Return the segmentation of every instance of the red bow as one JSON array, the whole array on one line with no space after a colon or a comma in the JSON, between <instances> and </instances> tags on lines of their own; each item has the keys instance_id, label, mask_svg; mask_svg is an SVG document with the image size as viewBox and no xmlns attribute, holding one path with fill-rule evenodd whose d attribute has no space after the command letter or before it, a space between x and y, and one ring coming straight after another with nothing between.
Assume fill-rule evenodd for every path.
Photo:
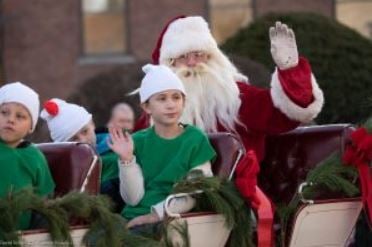
<instances>
[{"instance_id":1,"label":"red bow","mask_svg":"<svg viewBox=\"0 0 372 247\"><path fill-rule=\"evenodd\" d=\"M239 163L236 169L235 185L240 193L246 200L250 202L253 208L257 208L260 202L256 194L257 176L260 170L256 155L253 150L249 150L244 157Z\"/></svg>"},{"instance_id":2,"label":"red bow","mask_svg":"<svg viewBox=\"0 0 372 247\"><path fill-rule=\"evenodd\" d=\"M273 234L272 230L273 222L273 208L271 202L261 190L257 186L257 176L260 169L258 161L255 152L250 149L239 163L236 169L235 185L246 202L250 203L252 207L256 210L258 218L257 227L257 247L271 247L273 243Z\"/></svg>"},{"instance_id":3,"label":"red bow","mask_svg":"<svg viewBox=\"0 0 372 247\"><path fill-rule=\"evenodd\" d=\"M344 163L349 164L354 166L358 169L359 173L362 195L362 199L370 221L371 223L372 217L372 177L371 170L369 166L372 161L372 134L369 134L365 128L359 128L351 134L351 138L352 142L347 148L344 153L343 158Z\"/></svg>"}]
</instances>

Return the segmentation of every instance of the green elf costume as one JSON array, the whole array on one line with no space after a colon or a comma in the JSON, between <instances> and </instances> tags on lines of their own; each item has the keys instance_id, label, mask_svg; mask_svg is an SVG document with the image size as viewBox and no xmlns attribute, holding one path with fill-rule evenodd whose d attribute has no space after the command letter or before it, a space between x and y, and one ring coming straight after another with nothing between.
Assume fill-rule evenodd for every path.
<instances>
[{"instance_id":1,"label":"green elf costume","mask_svg":"<svg viewBox=\"0 0 372 247\"><path fill-rule=\"evenodd\" d=\"M55 185L45 158L39 149L29 142L21 140L19 144L15 147L10 146L0 137L0 198L6 198L13 193L26 188L32 188L36 194L44 197L50 194L54 191ZM32 132L37 122L39 111L39 98L37 93L30 88L19 82L7 84L0 89L0 105L7 103L18 103L24 106L30 114L32 121ZM28 229L30 225L31 212L24 212L18 222L18 229L23 230Z\"/></svg>"}]
</instances>

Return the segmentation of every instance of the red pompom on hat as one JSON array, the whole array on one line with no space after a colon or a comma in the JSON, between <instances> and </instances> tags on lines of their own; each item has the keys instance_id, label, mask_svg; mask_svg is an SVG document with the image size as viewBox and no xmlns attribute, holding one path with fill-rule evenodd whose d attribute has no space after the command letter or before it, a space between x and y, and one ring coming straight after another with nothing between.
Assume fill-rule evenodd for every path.
<instances>
[{"instance_id":1,"label":"red pompom on hat","mask_svg":"<svg viewBox=\"0 0 372 247\"><path fill-rule=\"evenodd\" d=\"M56 116L58 114L59 110L58 106L54 101L50 100L49 100L45 102L44 101L43 108L52 116Z\"/></svg>"},{"instance_id":2,"label":"red pompom on hat","mask_svg":"<svg viewBox=\"0 0 372 247\"><path fill-rule=\"evenodd\" d=\"M54 98L44 103L44 109L41 111L40 116L47 123L51 138L55 142L61 142L68 141L86 125L92 120L92 115L83 107L75 104L69 103L63 100L56 98Z\"/></svg>"}]
</instances>

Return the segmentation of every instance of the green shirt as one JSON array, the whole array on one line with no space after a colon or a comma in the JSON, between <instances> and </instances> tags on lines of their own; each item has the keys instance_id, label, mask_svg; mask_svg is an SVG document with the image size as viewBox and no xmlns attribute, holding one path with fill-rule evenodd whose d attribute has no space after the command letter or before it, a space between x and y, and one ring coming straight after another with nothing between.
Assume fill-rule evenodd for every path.
<instances>
[{"instance_id":1,"label":"green shirt","mask_svg":"<svg viewBox=\"0 0 372 247\"><path fill-rule=\"evenodd\" d=\"M190 125L186 125L183 133L173 139L165 139L158 136L155 132L153 127L138 132L133 135L135 150L136 160L142 170L144 181L144 186L145 192L141 201L135 206L128 205L123 209L122 214L125 218L130 219L142 215L150 213L152 206L164 200L170 193L174 184L186 175L189 171L197 166L213 159L216 155L207 137L202 131L195 127Z\"/></svg>"},{"instance_id":2,"label":"green shirt","mask_svg":"<svg viewBox=\"0 0 372 247\"><path fill-rule=\"evenodd\" d=\"M118 178L119 171L118 166L118 155L115 153L111 151L110 151L101 155L102 162L101 177L101 185L105 182L112 179L117 178Z\"/></svg>"},{"instance_id":3,"label":"green shirt","mask_svg":"<svg viewBox=\"0 0 372 247\"><path fill-rule=\"evenodd\" d=\"M0 139L0 198L6 198L9 193L17 191L27 187L33 187L36 194L44 196L54 191L55 185L48 167L47 162L44 156L38 148L31 144L25 147L17 148L13 148L7 145ZM17 227L22 230L29 228L31 213L23 213Z\"/></svg>"}]
</instances>

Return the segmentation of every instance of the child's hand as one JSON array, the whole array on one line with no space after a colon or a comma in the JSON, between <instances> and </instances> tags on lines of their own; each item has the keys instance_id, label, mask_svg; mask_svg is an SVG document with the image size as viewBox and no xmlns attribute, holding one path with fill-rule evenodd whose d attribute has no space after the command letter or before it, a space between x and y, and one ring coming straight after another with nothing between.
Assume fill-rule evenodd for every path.
<instances>
[{"instance_id":1,"label":"child's hand","mask_svg":"<svg viewBox=\"0 0 372 247\"><path fill-rule=\"evenodd\" d=\"M132 228L132 227L141 225L155 223L160 221L160 219L158 215L154 212L149 214L139 216L135 218L134 218L128 222L127 227L128 228Z\"/></svg>"},{"instance_id":2,"label":"child's hand","mask_svg":"<svg viewBox=\"0 0 372 247\"><path fill-rule=\"evenodd\" d=\"M116 153L117 153L122 161L131 161L133 158L133 151L134 147L133 142L131 135L126 131L124 134L121 128L114 127L110 127L109 130L111 142L109 139L108 142L108 146Z\"/></svg>"}]
</instances>

